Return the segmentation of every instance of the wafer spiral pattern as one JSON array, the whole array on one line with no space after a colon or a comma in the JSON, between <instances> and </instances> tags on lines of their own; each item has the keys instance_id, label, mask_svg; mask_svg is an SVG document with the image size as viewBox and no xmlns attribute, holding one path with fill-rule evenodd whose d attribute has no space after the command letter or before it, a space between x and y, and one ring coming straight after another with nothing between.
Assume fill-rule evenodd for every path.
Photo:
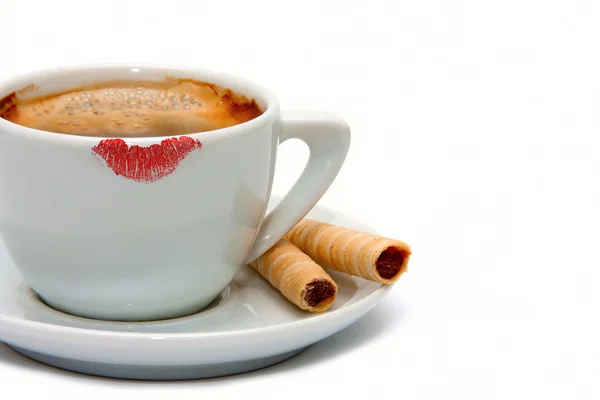
<instances>
[{"instance_id":1,"label":"wafer spiral pattern","mask_svg":"<svg viewBox=\"0 0 600 400\"><path fill-rule=\"evenodd\" d=\"M321 266L374 281L387 284L395 282L406 270L411 251L410 247L403 242L345 228L305 218L284 237L288 240ZM378 267L378 263L392 253L398 253L396 260L398 264L395 268L393 276L383 276Z\"/></svg>"},{"instance_id":2,"label":"wafer spiral pattern","mask_svg":"<svg viewBox=\"0 0 600 400\"><path fill-rule=\"evenodd\" d=\"M282 240L250 265L256 270L289 300L304 310L312 312L320 312L325 311L331 307L337 294L337 285L325 271L308 256L287 240Z\"/></svg>"}]
</instances>

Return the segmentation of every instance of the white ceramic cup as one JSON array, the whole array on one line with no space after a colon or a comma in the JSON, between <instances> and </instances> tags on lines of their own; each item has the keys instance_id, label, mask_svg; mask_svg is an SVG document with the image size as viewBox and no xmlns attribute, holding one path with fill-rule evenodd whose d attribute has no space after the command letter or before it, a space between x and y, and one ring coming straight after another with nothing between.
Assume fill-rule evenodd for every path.
<instances>
[{"instance_id":1,"label":"white ceramic cup","mask_svg":"<svg viewBox=\"0 0 600 400\"><path fill-rule=\"evenodd\" d=\"M230 282L243 264L253 260L273 245L313 207L333 181L344 161L350 142L350 130L345 122L330 114L310 112L281 113L276 98L266 90L250 82L223 74L190 68L144 65L94 65L57 68L26 74L0 83L0 98L29 86L22 96L41 96L110 80L162 80L166 77L186 78L214 83L255 99L264 111L262 115L250 121L228 128L185 135L203 146L189 152L173 172L154 182L144 183L119 176L91 150L104 138L59 134L27 128L0 118L0 230L5 246L27 283L52 307L73 314L97 319L134 321L170 318L193 313L208 305ZM265 214L271 191L278 144L292 138L300 139L309 146L310 156L303 173L283 200L269 215ZM164 145L169 137L123 138L128 146Z\"/></svg>"}]
</instances>

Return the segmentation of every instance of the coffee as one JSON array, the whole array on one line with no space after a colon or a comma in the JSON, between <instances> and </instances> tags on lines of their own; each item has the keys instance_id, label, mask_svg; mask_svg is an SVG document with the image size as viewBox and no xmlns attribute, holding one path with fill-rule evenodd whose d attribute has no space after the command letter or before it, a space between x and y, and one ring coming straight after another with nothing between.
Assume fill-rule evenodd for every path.
<instances>
[{"instance_id":1,"label":"coffee","mask_svg":"<svg viewBox=\"0 0 600 400\"><path fill-rule=\"evenodd\" d=\"M21 98L20 93L13 93L0 100L0 117L20 125L41 130L73 135L109 137L135 137L180 135L213 130L236 125L258 117L263 112L255 101L213 84L198 81L173 79L160 82L129 82L115 81L37 98Z\"/></svg>"}]
</instances>

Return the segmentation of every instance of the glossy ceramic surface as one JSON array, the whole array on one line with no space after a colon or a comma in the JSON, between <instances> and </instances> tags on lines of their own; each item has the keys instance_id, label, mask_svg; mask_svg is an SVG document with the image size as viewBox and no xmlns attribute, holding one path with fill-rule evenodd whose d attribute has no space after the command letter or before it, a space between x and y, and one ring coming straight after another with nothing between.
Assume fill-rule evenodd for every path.
<instances>
[{"instance_id":1,"label":"glossy ceramic surface","mask_svg":"<svg viewBox=\"0 0 600 400\"><path fill-rule=\"evenodd\" d=\"M277 101L268 91L247 81L222 74L189 68L135 65L60 68L24 75L0 84L0 97L34 84L23 96L36 96L76 88L96 82L115 80L161 80L167 77L188 78L215 83L256 99L265 111L263 115L245 123L223 129L173 137L127 138L118 151L113 149L109 158L126 166L155 161L154 169L172 152L181 159L172 172L154 182L142 182L119 175L93 152L99 145L112 149L110 139L60 134L31 129L0 119L0 229L6 250L27 282L50 305L70 313L93 318L138 321L186 315L206 307L228 285L244 263L256 257L273 245L314 206L336 176L348 149L350 139L348 125L332 115L309 112L299 114L281 115ZM264 217L271 190L278 144L290 138L302 139L310 147L311 157L303 173L279 208ZM199 145L192 150L174 145L172 141L182 139Z\"/></svg>"},{"instance_id":2,"label":"glossy ceramic surface","mask_svg":"<svg viewBox=\"0 0 600 400\"><path fill-rule=\"evenodd\" d=\"M308 346L345 328L373 308L391 287L330 271L339 288L339 294L332 308L324 314L311 314L302 311L290 303L249 267L245 266L211 306L202 312L182 318L140 323L100 321L71 316L52 309L43 303L27 288L18 272L12 265L4 249L0 246L0 339L27 356L45 363L74 371L111 377L143 379L188 379L233 374L267 366L293 356ZM313 218L356 229L373 232L368 226L332 210L317 206L309 215Z\"/></svg>"}]
</instances>

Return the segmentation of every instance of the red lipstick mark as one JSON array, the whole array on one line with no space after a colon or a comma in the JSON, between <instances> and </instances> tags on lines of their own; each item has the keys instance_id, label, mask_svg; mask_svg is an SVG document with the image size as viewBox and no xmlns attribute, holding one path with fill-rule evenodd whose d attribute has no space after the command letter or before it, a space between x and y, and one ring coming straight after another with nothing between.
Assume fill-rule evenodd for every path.
<instances>
[{"instance_id":1,"label":"red lipstick mark","mask_svg":"<svg viewBox=\"0 0 600 400\"><path fill-rule=\"evenodd\" d=\"M167 176L175 171L181 161L191 152L202 147L201 142L186 136L167 138L159 144L154 144L148 147L143 147L135 145L129 147L124 140L115 138L102 140L92 148L92 153L105 161L107 166L113 170L115 174L134 181L147 183L154 182Z\"/></svg>"}]
</instances>

